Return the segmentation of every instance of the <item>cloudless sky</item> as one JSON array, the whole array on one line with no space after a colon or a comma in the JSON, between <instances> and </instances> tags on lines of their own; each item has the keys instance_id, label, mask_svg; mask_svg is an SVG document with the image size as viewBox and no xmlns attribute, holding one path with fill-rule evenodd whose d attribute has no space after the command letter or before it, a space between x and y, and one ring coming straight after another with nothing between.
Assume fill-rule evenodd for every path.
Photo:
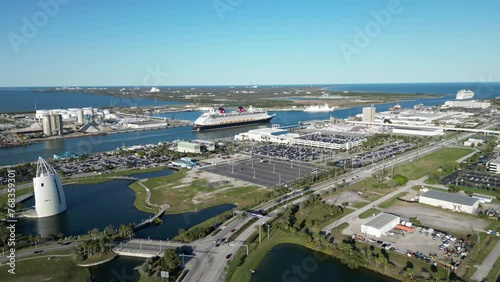
<instances>
[{"instance_id":1,"label":"cloudless sky","mask_svg":"<svg viewBox=\"0 0 500 282\"><path fill-rule=\"evenodd\" d=\"M117 0L6 0L0 2L0 86L115 85L222 85L273 84L313 84L407 82L446 82L477 81L490 76L495 82L500 80L500 1L437 0L399 0L399 13L390 13L388 7L392 0L314 0L149 0L145 1ZM391 19L382 25L375 20L373 14L381 11L389 12ZM56 12L43 18L46 13L40 3L58 3ZM367 41L356 44L355 38L360 36L358 31L372 28ZM154 77L155 69L167 74ZM345 46L354 53L345 56ZM35 32L25 26L36 27Z\"/></svg>"}]
</instances>

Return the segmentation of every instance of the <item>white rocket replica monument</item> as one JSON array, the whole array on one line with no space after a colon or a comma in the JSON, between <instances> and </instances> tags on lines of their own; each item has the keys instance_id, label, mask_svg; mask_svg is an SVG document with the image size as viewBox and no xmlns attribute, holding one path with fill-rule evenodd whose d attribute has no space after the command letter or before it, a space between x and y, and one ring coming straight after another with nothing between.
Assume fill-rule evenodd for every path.
<instances>
[{"instance_id":1,"label":"white rocket replica monument","mask_svg":"<svg viewBox=\"0 0 500 282\"><path fill-rule=\"evenodd\" d=\"M39 157L37 165L36 177L33 179L35 202L35 208L38 218L47 217L55 215L63 212L67 209L65 195L59 176L53 167L42 158Z\"/></svg>"}]
</instances>

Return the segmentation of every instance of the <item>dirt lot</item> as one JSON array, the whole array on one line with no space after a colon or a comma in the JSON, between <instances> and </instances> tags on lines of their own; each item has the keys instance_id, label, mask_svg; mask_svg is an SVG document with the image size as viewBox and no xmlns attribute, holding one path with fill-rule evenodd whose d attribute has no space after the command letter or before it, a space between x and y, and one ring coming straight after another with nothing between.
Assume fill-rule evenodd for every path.
<instances>
[{"instance_id":1,"label":"dirt lot","mask_svg":"<svg viewBox=\"0 0 500 282\"><path fill-rule=\"evenodd\" d=\"M438 208L416 203L408 203L399 201L388 209L384 209L383 211L393 213L399 215L402 219L407 219L418 216L418 218L424 226L432 227L437 230L453 232L457 232L465 235L472 232L471 228L475 231L484 231L487 226L485 221L471 215L448 211Z\"/></svg>"},{"instance_id":2,"label":"dirt lot","mask_svg":"<svg viewBox=\"0 0 500 282\"><path fill-rule=\"evenodd\" d=\"M325 199L327 203L331 204L340 205L344 202L349 202L349 206L351 206L356 203L359 202L365 202L369 203L369 201L365 199L360 195L359 196L357 192L351 191L346 191L342 193L341 192L340 196L337 194L330 197L328 193L324 194L323 196Z\"/></svg>"}]
</instances>

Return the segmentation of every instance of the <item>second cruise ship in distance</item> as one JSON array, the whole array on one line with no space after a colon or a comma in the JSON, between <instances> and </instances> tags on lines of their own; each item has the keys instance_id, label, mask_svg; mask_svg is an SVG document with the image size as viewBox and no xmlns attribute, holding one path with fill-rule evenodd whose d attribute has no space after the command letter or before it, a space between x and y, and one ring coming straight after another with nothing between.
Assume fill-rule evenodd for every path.
<instances>
[{"instance_id":1,"label":"second cruise ship in distance","mask_svg":"<svg viewBox=\"0 0 500 282\"><path fill-rule=\"evenodd\" d=\"M329 106L326 102L323 106L315 105L309 106L307 107L302 111L307 112L330 112L335 110L337 108L335 107L329 107Z\"/></svg>"},{"instance_id":2,"label":"second cruise ship in distance","mask_svg":"<svg viewBox=\"0 0 500 282\"><path fill-rule=\"evenodd\" d=\"M462 89L457 92L456 97L457 100L462 100L469 99L473 98L475 93L473 91L469 90Z\"/></svg>"},{"instance_id":3,"label":"second cruise ship in distance","mask_svg":"<svg viewBox=\"0 0 500 282\"><path fill-rule=\"evenodd\" d=\"M251 106L246 110L240 105L237 110L232 112L226 112L225 109L221 107L216 110L212 109L209 111L204 113L194 122L193 131L198 131L216 129L224 128L229 127L236 127L249 125L253 124L269 122L275 115L270 115L265 111L261 109L256 109Z\"/></svg>"}]
</instances>

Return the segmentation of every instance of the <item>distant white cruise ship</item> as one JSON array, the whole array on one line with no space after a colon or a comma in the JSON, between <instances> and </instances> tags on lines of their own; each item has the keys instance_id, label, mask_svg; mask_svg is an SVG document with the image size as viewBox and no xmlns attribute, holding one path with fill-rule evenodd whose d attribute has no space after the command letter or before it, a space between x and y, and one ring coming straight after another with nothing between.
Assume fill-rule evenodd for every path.
<instances>
[{"instance_id":1,"label":"distant white cruise ship","mask_svg":"<svg viewBox=\"0 0 500 282\"><path fill-rule=\"evenodd\" d=\"M307 107L302 111L307 112L330 112L335 110L337 108L335 107L328 107L330 106L326 103L322 106L315 105Z\"/></svg>"},{"instance_id":2,"label":"distant white cruise ship","mask_svg":"<svg viewBox=\"0 0 500 282\"><path fill-rule=\"evenodd\" d=\"M228 127L235 127L248 125L260 123L269 122L275 115L270 115L265 111L261 109L255 109L250 106L248 110L246 110L240 106L236 111L230 112L226 112L224 108L219 108L216 110L212 109L208 112L203 113L199 118L194 121L193 131L197 131L215 129L223 128Z\"/></svg>"},{"instance_id":3,"label":"distant white cruise ship","mask_svg":"<svg viewBox=\"0 0 500 282\"><path fill-rule=\"evenodd\" d=\"M462 100L469 99L473 98L475 93L473 91L469 90L462 89L457 92L456 97L457 100Z\"/></svg>"}]
</instances>

